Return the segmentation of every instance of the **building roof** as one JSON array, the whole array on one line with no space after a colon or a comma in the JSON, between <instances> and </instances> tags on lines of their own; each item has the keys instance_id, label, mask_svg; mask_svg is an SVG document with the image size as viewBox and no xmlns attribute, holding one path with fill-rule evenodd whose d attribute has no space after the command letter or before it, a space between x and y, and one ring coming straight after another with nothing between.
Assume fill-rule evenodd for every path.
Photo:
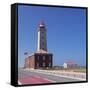
<instances>
[{"instance_id":1,"label":"building roof","mask_svg":"<svg viewBox=\"0 0 90 90\"><path fill-rule=\"evenodd\" d=\"M48 52L43 50L38 50L40 51L37 51L33 53L32 53L26 57L34 56L32 55L36 54L48 54Z\"/></svg>"},{"instance_id":2,"label":"building roof","mask_svg":"<svg viewBox=\"0 0 90 90\"><path fill-rule=\"evenodd\" d=\"M48 52L41 49L42 50L40 50L35 53L48 53Z\"/></svg>"},{"instance_id":3,"label":"building roof","mask_svg":"<svg viewBox=\"0 0 90 90\"><path fill-rule=\"evenodd\" d=\"M64 63L71 64L77 64L75 61L71 60L68 61Z\"/></svg>"}]
</instances>

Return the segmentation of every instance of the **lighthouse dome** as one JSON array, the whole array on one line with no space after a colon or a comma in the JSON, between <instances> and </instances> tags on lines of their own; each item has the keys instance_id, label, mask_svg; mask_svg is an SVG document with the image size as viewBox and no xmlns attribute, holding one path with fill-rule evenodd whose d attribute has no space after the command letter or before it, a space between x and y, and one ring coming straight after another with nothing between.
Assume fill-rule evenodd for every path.
<instances>
[{"instance_id":1,"label":"lighthouse dome","mask_svg":"<svg viewBox=\"0 0 90 90\"><path fill-rule=\"evenodd\" d=\"M42 20L39 24L39 27L45 27L45 24Z\"/></svg>"}]
</instances>

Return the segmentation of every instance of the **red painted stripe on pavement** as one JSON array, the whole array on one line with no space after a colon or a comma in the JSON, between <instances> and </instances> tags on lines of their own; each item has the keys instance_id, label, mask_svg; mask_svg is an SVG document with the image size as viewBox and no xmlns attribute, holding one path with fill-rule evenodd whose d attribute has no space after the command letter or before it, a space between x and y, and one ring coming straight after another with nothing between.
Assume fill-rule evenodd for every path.
<instances>
[{"instance_id":1,"label":"red painted stripe on pavement","mask_svg":"<svg viewBox=\"0 0 90 90\"><path fill-rule=\"evenodd\" d=\"M40 77L35 76L33 77L28 77L21 79L19 79L19 82L22 84L40 84L47 83L51 83L51 81L47 80L44 79Z\"/></svg>"}]
</instances>

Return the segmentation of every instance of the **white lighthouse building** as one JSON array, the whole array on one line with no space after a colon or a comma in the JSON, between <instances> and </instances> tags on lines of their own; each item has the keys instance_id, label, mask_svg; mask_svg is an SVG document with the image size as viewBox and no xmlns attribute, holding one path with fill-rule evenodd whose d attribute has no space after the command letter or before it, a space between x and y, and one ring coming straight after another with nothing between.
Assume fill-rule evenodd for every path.
<instances>
[{"instance_id":1,"label":"white lighthouse building","mask_svg":"<svg viewBox=\"0 0 90 90\"><path fill-rule=\"evenodd\" d=\"M47 41L46 34L46 30L44 22L40 22L38 29L38 44L37 51L41 51L42 50L47 52Z\"/></svg>"}]
</instances>

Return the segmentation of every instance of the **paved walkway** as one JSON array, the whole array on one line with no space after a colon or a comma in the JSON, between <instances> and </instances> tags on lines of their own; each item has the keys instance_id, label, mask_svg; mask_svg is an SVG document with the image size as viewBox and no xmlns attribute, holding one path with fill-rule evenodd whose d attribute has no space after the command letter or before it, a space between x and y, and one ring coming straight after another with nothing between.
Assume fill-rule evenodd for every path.
<instances>
[{"instance_id":1,"label":"paved walkway","mask_svg":"<svg viewBox=\"0 0 90 90\"><path fill-rule=\"evenodd\" d=\"M82 80L86 80L86 73L76 72L70 71L58 70L42 70L37 69L33 70L36 72L40 72L50 74L60 75L64 77L73 78Z\"/></svg>"},{"instance_id":2,"label":"paved walkway","mask_svg":"<svg viewBox=\"0 0 90 90\"><path fill-rule=\"evenodd\" d=\"M70 77L58 74L57 72L53 72L53 73L48 71L40 70L33 70L23 69L19 69L18 72L18 84L22 85L23 83L23 85L28 84L40 84L53 83L57 83L68 82L72 82L83 81L83 79Z\"/></svg>"}]
</instances>

